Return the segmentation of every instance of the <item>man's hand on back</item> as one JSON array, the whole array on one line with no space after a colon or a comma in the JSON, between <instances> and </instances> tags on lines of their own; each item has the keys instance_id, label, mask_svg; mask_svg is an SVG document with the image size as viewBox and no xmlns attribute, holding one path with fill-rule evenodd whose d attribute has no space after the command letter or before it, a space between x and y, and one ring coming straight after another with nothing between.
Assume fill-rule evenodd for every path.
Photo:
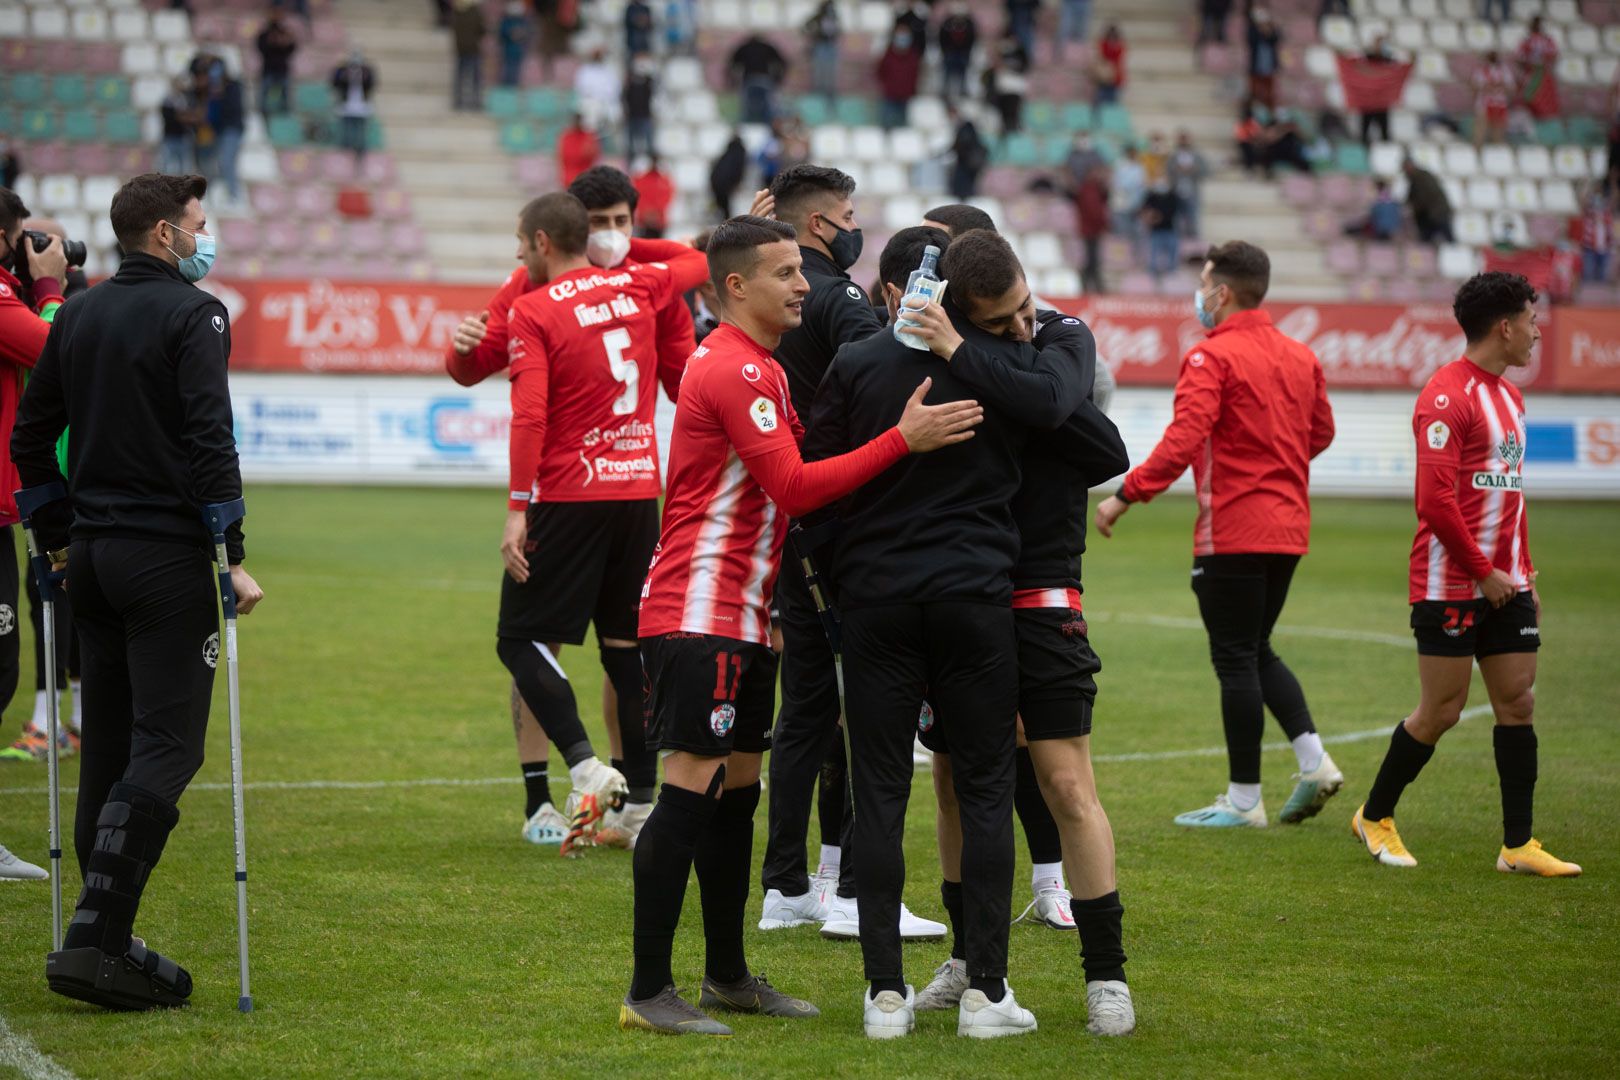
<instances>
[{"instance_id":1,"label":"man's hand on back","mask_svg":"<svg viewBox=\"0 0 1620 1080\"><path fill-rule=\"evenodd\" d=\"M912 453L925 453L973 438L972 428L981 422L984 414L981 406L974 400L955 401L933 406L924 405L923 400L931 385L931 379L926 377L908 401L897 426Z\"/></svg>"}]
</instances>

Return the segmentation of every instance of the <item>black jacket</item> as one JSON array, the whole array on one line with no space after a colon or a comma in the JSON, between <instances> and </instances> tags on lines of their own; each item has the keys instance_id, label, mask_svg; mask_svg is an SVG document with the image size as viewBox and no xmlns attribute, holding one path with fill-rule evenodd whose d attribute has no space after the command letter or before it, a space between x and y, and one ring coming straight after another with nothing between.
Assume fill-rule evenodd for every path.
<instances>
[{"instance_id":1,"label":"black jacket","mask_svg":"<svg viewBox=\"0 0 1620 1080\"><path fill-rule=\"evenodd\" d=\"M115 537L166 540L212 546L200 514L203 505L233 500L242 494L227 375L231 339L227 311L220 301L185 281L177 270L157 258L138 253L125 257L115 275L60 309L21 402L11 442L12 455L25 488L61 480L54 447L64 427L72 427L68 456L72 538ZM60 547L68 530L66 514L42 514L39 537L50 548ZM240 525L226 537L231 562L244 558Z\"/></svg>"},{"instance_id":2,"label":"black jacket","mask_svg":"<svg viewBox=\"0 0 1620 1080\"><path fill-rule=\"evenodd\" d=\"M834 456L861 445L897 422L909 397L925 377L934 379L926 403L978 398L985 406L985 417L970 440L927 454L909 456L852 494L840 506L841 529L836 540L832 581L840 608L953 600L1010 605L1012 592L1011 574L1020 545L1010 505L1021 483L1021 462L1032 427L976 391L965 375L971 371L1000 387L1008 385L986 375L991 369L1009 369L1045 385L1045 376L1029 374L1038 365L1034 347L987 335L947 307L965 342L948 364L931 353L907 348L886 331L842 348L819 389L804 446L807 461ZM1079 381L1080 364L1074 355L1059 357L1055 350L1040 360L1064 379L1052 427L1074 412L1086 389ZM1053 414L1040 390L1033 394L1039 415Z\"/></svg>"},{"instance_id":3,"label":"black jacket","mask_svg":"<svg viewBox=\"0 0 1620 1080\"><path fill-rule=\"evenodd\" d=\"M802 270L811 288L803 303L801 325L785 333L774 355L788 375L790 398L803 423L809 425L817 389L841 346L867 338L885 326L864 291L824 253L801 246Z\"/></svg>"}]
</instances>

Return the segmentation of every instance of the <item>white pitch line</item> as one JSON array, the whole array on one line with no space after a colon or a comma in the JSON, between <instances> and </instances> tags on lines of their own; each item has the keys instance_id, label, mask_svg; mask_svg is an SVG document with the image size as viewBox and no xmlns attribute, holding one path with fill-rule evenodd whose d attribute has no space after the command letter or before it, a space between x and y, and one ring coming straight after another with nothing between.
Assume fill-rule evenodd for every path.
<instances>
[{"instance_id":1,"label":"white pitch line","mask_svg":"<svg viewBox=\"0 0 1620 1080\"><path fill-rule=\"evenodd\" d=\"M42 1053L27 1036L10 1028L4 1017L0 1015L0 1069L14 1069L28 1080L77 1080L76 1075Z\"/></svg>"},{"instance_id":2,"label":"white pitch line","mask_svg":"<svg viewBox=\"0 0 1620 1080\"><path fill-rule=\"evenodd\" d=\"M405 789L423 787L474 787L515 785L522 781L517 777L490 777L486 778L424 778L401 780L348 781L336 780L285 781L281 780L247 782L245 786L248 791L359 790ZM1094 763L1122 763L1223 756L1227 752L1224 746L1151 752L1136 752L1097 755L1092 758ZM1322 737L1323 744L1337 745L1388 737L1394 726L1393 722L1384 726ZM42 795L48 793L47 787L0 787L0 796ZM191 784L187 791L228 791L231 786L223 781ZM1465 720L1491 712L1490 704L1481 704L1464 709L1460 719ZM1279 751L1291 748L1287 742L1276 742L1263 745L1264 751ZM566 782L562 777L553 777L550 782L559 785ZM64 793L72 793L76 788L63 787Z\"/></svg>"},{"instance_id":3,"label":"white pitch line","mask_svg":"<svg viewBox=\"0 0 1620 1080\"><path fill-rule=\"evenodd\" d=\"M1406 649L1416 648L1413 637L1340 628L1305 626L1279 625L1274 628L1275 634L1383 644ZM1087 614L1088 622L1106 623L1112 621L1188 630L1204 630L1204 625L1201 620L1193 618L1144 614L1102 612L1095 615Z\"/></svg>"}]
</instances>

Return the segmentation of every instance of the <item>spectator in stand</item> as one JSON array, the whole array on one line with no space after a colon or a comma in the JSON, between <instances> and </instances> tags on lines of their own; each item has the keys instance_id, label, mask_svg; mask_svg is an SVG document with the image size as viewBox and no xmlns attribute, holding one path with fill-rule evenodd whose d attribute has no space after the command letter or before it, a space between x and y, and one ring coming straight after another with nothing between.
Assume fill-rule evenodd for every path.
<instances>
[{"instance_id":1,"label":"spectator in stand","mask_svg":"<svg viewBox=\"0 0 1620 1080\"><path fill-rule=\"evenodd\" d=\"M1149 237L1149 257L1148 268L1157 283L1174 270L1180 241L1177 225L1179 202L1168 177L1160 177L1152 186L1143 203L1141 215Z\"/></svg>"},{"instance_id":2,"label":"spectator in stand","mask_svg":"<svg viewBox=\"0 0 1620 1080\"><path fill-rule=\"evenodd\" d=\"M1411 209L1415 228L1421 241L1427 244L1450 243L1454 240L1452 229L1453 210L1443 186L1434 174L1420 167L1408 156L1401 165L1408 182L1407 206Z\"/></svg>"},{"instance_id":3,"label":"spectator in stand","mask_svg":"<svg viewBox=\"0 0 1620 1080\"><path fill-rule=\"evenodd\" d=\"M739 132L734 131L730 141L711 167L710 176L710 186L715 208L721 220L730 219L732 202L747 170L748 158L746 147Z\"/></svg>"},{"instance_id":4,"label":"spectator in stand","mask_svg":"<svg viewBox=\"0 0 1620 1080\"><path fill-rule=\"evenodd\" d=\"M348 61L335 69L330 83L338 100L338 111L340 126L340 145L353 152L357 166L362 162L367 151L369 122L372 112L371 97L375 88L375 73L358 48L351 51Z\"/></svg>"},{"instance_id":5,"label":"spectator in stand","mask_svg":"<svg viewBox=\"0 0 1620 1080\"><path fill-rule=\"evenodd\" d=\"M1109 204L1108 169L1100 162L1092 166L1078 186L1075 198L1079 230L1084 250L1081 278L1083 291L1089 295L1100 295L1105 291L1102 275L1102 241L1109 229Z\"/></svg>"},{"instance_id":6,"label":"spectator in stand","mask_svg":"<svg viewBox=\"0 0 1620 1080\"><path fill-rule=\"evenodd\" d=\"M786 152L786 143L784 135L784 117L778 117L771 122L769 134L756 153L756 164L760 171L762 185L767 188L784 166L783 160Z\"/></svg>"},{"instance_id":7,"label":"spectator in stand","mask_svg":"<svg viewBox=\"0 0 1620 1080\"><path fill-rule=\"evenodd\" d=\"M697 27L697 0L666 0L664 7L664 33L666 48L671 54L689 54L695 50Z\"/></svg>"},{"instance_id":8,"label":"spectator in stand","mask_svg":"<svg viewBox=\"0 0 1620 1080\"><path fill-rule=\"evenodd\" d=\"M199 137L198 163L200 171L212 181L219 181L226 191L225 197L213 204L218 211L240 210L244 205L237 165L245 130L245 93L240 81L229 75L221 58L209 55L193 77L193 99L199 102L202 115L198 130L207 129L208 137L206 143Z\"/></svg>"},{"instance_id":9,"label":"spectator in stand","mask_svg":"<svg viewBox=\"0 0 1620 1080\"><path fill-rule=\"evenodd\" d=\"M21 173L21 162L10 140L4 136L0 136L0 187L9 189L13 188L18 177Z\"/></svg>"},{"instance_id":10,"label":"spectator in stand","mask_svg":"<svg viewBox=\"0 0 1620 1080\"><path fill-rule=\"evenodd\" d=\"M1121 159L1114 164L1110 200L1110 208L1114 224L1113 231L1130 242L1134 264L1143 262L1143 234L1140 217L1147 190L1147 178L1136 146L1126 146Z\"/></svg>"},{"instance_id":11,"label":"spectator in stand","mask_svg":"<svg viewBox=\"0 0 1620 1080\"><path fill-rule=\"evenodd\" d=\"M1372 140L1372 133L1375 128L1380 132L1380 141L1388 142L1390 138L1390 114L1387 108L1363 112L1361 116L1360 140L1364 147L1370 147ZM1397 61L1385 35L1379 33L1364 53L1363 62L1376 65L1391 65Z\"/></svg>"},{"instance_id":12,"label":"spectator in stand","mask_svg":"<svg viewBox=\"0 0 1620 1080\"><path fill-rule=\"evenodd\" d=\"M941 55L944 84L944 96L951 101L957 101L967 95L967 76L978 35L978 29L967 0L951 0L949 10L937 29L937 41Z\"/></svg>"},{"instance_id":13,"label":"spectator in stand","mask_svg":"<svg viewBox=\"0 0 1620 1080\"><path fill-rule=\"evenodd\" d=\"M1313 165L1307 152L1304 135L1292 112L1288 110L1278 110L1263 130L1262 141L1264 147L1262 166L1266 178L1270 180L1276 165L1288 165L1301 172L1313 172Z\"/></svg>"},{"instance_id":14,"label":"spectator in stand","mask_svg":"<svg viewBox=\"0 0 1620 1080\"><path fill-rule=\"evenodd\" d=\"M655 76L657 72L657 63L649 54L640 54L633 57L630 63L630 72L624 86L623 99L626 133L626 156L627 168L639 157L654 157L655 131L653 105L656 89Z\"/></svg>"},{"instance_id":15,"label":"spectator in stand","mask_svg":"<svg viewBox=\"0 0 1620 1080\"><path fill-rule=\"evenodd\" d=\"M1065 168L1068 174L1067 189L1072 193L1076 193L1098 167L1106 167L1106 162L1102 155L1096 148L1090 132L1082 130L1074 135L1072 146L1065 163ZM1106 187L1106 176L1103 185Z\"/></svg>"},{"instance_id":16,"label":"spectator in stand","mask_svg":"<svg viewBox=\"0 0 1620 1080\"><path fill-rule=\"evenodd\" d=\"M1150 133L1147 149L1141 153L1140 160L1146 176L1147 183L1151 187L1166 176L1170 154L1168 142L1164 134L1158 131Z\"/></svg>"},{"instance_id":17,"label":"spectator in stand","mask_svg":"<svg viewBox=\"0 0 1620 1080\"><path fill-rule=\"evenodd\" d=\"M450 0L432 0L435 11L436 26L445 27L450 26L451 10Z\"/></svg>"},{"instance_id":18,"label":"spectator in stand","mask_svg":"<svg viewBox=\"0 0 1620 1080\"><path fill-rule=\"evenodd\" d=\"M1107 27L1098 47L1098 60L1094 63L1092 76L1095 87L1094 101L1098 105L1113 104L1119 101L1126 83L1126 66L1127 48L1119 27L1112 24Z\"/></svg>"},{"instance_id":19,"label":"spectator in stand","mask_svg":"<svg viewBox=\"0 0 1620 1080\"><path fill-rule=\"evenodd\" d=\"M1036 25L1041 4L1039 0L1006 0L1007 26L1007 33L1016 38L1022 47L1026 57L1032 59L1035 54L1035 41Z\"/></svg>"},{"instance_id":20,"label":"spectator in stand","mask_svg":"<svg viewBox=\"0 0 1620 1080\"><path fill-rule=\"evenodd\" d=\"M841 20L835 0L823 0L802 29L810 50L812 80L812 91L830 100L837 95L839 51L842 28Z\"/></svg>"},{"instance_id":21,"label":"spectator in stand","mask_svg":"<svg viewBox=\"0 0 1620 1080\"><path fill-rule=\"evenodd\" d=\"M911 32L903 22L897 22L886 49L879 60L876 73L880 92L879 117L881 126L887 131L907 126L909 105L916 93L921 72L922 54L914 49Z\"/></svg>"},{"instance_id":22,"label":"spectator in stand","mask_svg":"<svg viewBox=\"0 0 1620 1080\"><path fill-rule=\"evenodd\" d=\"M1092 10L1092 0L1060 0L1059 27L1054 49L1054 63L1063 63L1063 46L1069 42L1086 42L1089 38L1089 29Z\"/></svg>"},{"instance_id":23,"label":"spectator in stand","mask_svg":"<svg viewBox=\"0 0 1620 1080\"><path fill-rule=\"evenodd\" d=\"M1477 149L1487 140L1494 143L1506 141L1509 111L1515 87L1515 76L1512 69L1495 49L1486 52L1472 79L1476 94L1473 140Z\"/></svg>"},{"instance_id":24,"label":"spectator in stand","mask_svg":"<svg viewBox=\"0 0 1620 1080\"><path fill-rule=\"evenodd\" d=\"M568 127L564 129L558 139L557 154L560 172L560 187L566 188L577 176L598 163L602 152L601 144L594 132L587 126L584 115L575 111Z\"/></svg>"},{"instance_id":25,"label":"spectator in stand","mask_svg":"<svg viewBox=\"0 0 1620 1080\"><path fill-rule=\"evenodd\" d=\"M1536 119L1546 119L1559 115L1559 95L1555 71L1560 51L1555 40L1544 31L1542 17L1538 15L1530 20L1528 32L1517 48L1516 59L1520 69L1520 83L1522 100Z\"/></svg>"},{"instance_id":26,"label":"spectator in stand","mask_svg":"<svg viewBox=\"0 0 1620 1080\"><path fill-rule=\"evenodd\" d=\"M455 0L451 26L455 58L453 89L453 109L476 111L482 109L482 51L488 29L480 0Z\"/></svg>"},{"instance_id":27,"label":"spectator in stand","mask_svg":"<svg viewBox=\"0 0 1620 1080\"><path fill-rule=\"evenodd\" d=\"M894 0L894 21L891 31L891 39L903 29L907 32L908 47L917 53L920 58L926 51L929 18L928 9L915 0Z\"/></svg>"},{"instance_id":28,"label":"spectator in stand","mask_svg":"<svg viewBox=\"0 0 1620 1080\"><path fill-rule=\"evenodd\" d=\"M1021 131L1023 106L1029 83L1028 77L1029 57L1018 39L1009 33L1002 38L983 76L987 99L998 112L1000 119L1000 136L1003 140L1011 133Z\"/></svg>"},{"instance_id":29,"label":"spectator in stand","mask_svg":"<svg viewBox=\"0 0 1620 1080\"><path fill-rule=\"evenodd\" d=\"M1251 175L1264 164L1264 126L1261 122L1259 113L1252 103L1245 103L1241 111L1239 120L1234 129L1234 138L1238 147L1241 164L1246 175Z\"/></svg>"},{"instance_id":30,"label":"spectator in stand","mask_svg":"<svg viewBox=\"0 0 1620 1080\"><path fill-rule=\"evenodd\" d=\"M1604 184L1606 193L1611 200L1620 199L1620 66L1617 66L1612 79L1609 92L1609 120L1606 171Z\"/></svg>"},{"instance_id":31,"label":"spectator in stand","mask_svg":"<svg viewBox=\"0 0 1620 1080\"><path fill-rule=\"evenodd\" d=\"M631 0L625 7L623 21L624 27L625 49L627 55L649 54L653 52L655 28L653 11L647 0Z\"/></svg>"},{"instance_id":32,"label":"spectator in stand","mask_svg":"<svg viewBox=\"0 0 1620 1080\"><path fill-rule=\"evenodd\" d=\"M660 160L656 153L651 153L646 161L645 168L634 175L632 183L638 194L636 209L636 232L640 237L657 239L664 237L668 227L669 209L673 202L675 191L673 180L660 168Z\"/></svg>"},{"instance_id":33,"label":"spectator in stand","mask_svg":"<svg viewBox=\"0 0 1620 1080\"><path fill-rule=\"evenodd\" d=\"M1276 78L1281 65L1281 35L1267 7L1257 6L1252 9L1249 16L1247 34L1248 54L1248 98L1271 109L1276 109Z\"/></svg>"},{"instance_id":34,"label":"spectator in stand","mask_svg":"<svg viewBox=\"0 0 1620 1080\"><path fill-rule=\"evenodd\" d=\"M507 0L497 31L501 57L499 84L506 87L516 87L520 85L523 62L534 34L531 22L522 0Z\"/></svg>"},{"instance_id":35,"label":"spectator in stand","mask_svg":"<svg viewBox=\"0 0 1620 1080\"><path fill-rule=\"evenodd\" d=\"M787 61L772 43L756 32L749 35L732 54L727 69L731 84L740 90L743 104L742 118L745 123L770 123L776 112L776 94L786 75Z\"/></svg>"},{"instance_id":36,"label":"spectator in stand","mask_svg":"<svg viewBox=\"0 0 1620 1080\"><path fill-rule=\"evenodd\" d=\"M1330 15L1336 15L1351 17L1350 0L1321 0L1318 13L1318 22Z\"/></svg>"},{"instance_id":37,"label":"spectator in stand","mask_svg":"<svg viewBox=\"0 0 1620 1080\"><path fill-rule=\"evenodd\" d=\"M604 135L610 143L623 118L623 81L619 71L609 60L603 47L597 46L592 49L588 60L577 68L574 85L577 107L591 129Z\"/></svg>"},{"instance_id":38,"label":"spectator in stand","mask_svg":"<svg viewBox=\"0 0 1620 1080\"><path fill-rule=\"evenodd\" d=\"M1182 235L1189 238L1198 236L1201 217L1201 185L1210 172L1207 160L1193 144L1190 133L1184 130L1178 133L1176 146L1169 159L1168 173L1179 204L1177 218Z\"/></svg>"},{"instance_id":39,"label":"spectator in stand","mask_svg":"<svg viewBox=\"0 0 1620 1080\"><path fill-rule=\"evenodd\" d=\"M1357 236L1378 241L1391 241L1398 235L1402 224L1401 208L1394 198L1390 183L1386 180L1378 180L1376 187L1375 198L1365 216L1350 223L1343 229L1346 236Z\"/></svg>"},{"instance_id":40,"label":"spectator in stand","mask_svg":"<svg viewBox=\"0 0 1620 1080\"><path fill-rule=\"evenodd\" d=\"M1596 285L1607 283L1612 253L1615 247L1614 215L1608 196L1600 184L1594 183L1585 200L1585 209L1580 220L1580 242L1582 253L1582 279L1584 283Z\"/></svg>"},{"instance_id":41,"label":"spectator in stand","mask_svg":"<svg viewBox=\"0 0 1620 1080\"><path fill-rule=\"evenodd\" d=\"M292 58L298 47L297 39L285 17L283 7L279 2L272 6L265 26L256 37L256 44L261 60L260 111L266 118L288 112L290 108L289 92Z\"/></svg>"},{"instance_id":42,"label":"spectator in stand","mask_svg":"<svg viewBox=\"0 0 1620 1080\"><path fill-rule=\"evenodd\" d=\"M947 111L954 133L950 151L952 157L949 190L957 202L967 202L977 195L980 177L989 160L989 150L971 120L960 112L954 104L947 104Z\"/></svg>"},{"instance_id":43,"label":"spectator in stand","mask_svg":"<svg viewBox=\"0 0 1620 1080\"><path fill-rule=\"evenodd\" d=\"M1480 18L1498 25L1511 17L1511 0L1480 0Z\"/></svg>"},{"instance_id":44,"label":"spectator in stand","mask_svg":"<svg viewBox=\"0 0 1620 1080\"><path fill-rule=\"evenodd\" d=\"M160 109L163 131L156 168L161 173L172 175L187 175L195 169L195 152L194 139L198 113L192 96L190 79L186 76L176 76L172 81L170 93L163 99ZM11 187L9 183L0 186Z\"/></svg>"},{"instance_id":45,"label":"spectator in stand","mask_svg":"<svg viewBox=\"0 0 1620 1080\"><path fill-rule=\"evenodd\" d=\"M1201 0L1200 5L1201 24L1198 44L1220 43L1224 45L1227 41L1227 22L1231 10L1232 0Z\"/></svg>"},{"instance_id":46,"label":"spectator in stand","mask_svg":"<svg viewBox=\"0 0 1620 1080\"><path fill-rule=\"evenodd\" d=\"M580 15L580 0L533 0L534 11L540 22L540 31L538 41L538 51L543 79L550 83L553 72L555 58L569 54L572 35L579 29Z\"/></svg>"}]
</instances>

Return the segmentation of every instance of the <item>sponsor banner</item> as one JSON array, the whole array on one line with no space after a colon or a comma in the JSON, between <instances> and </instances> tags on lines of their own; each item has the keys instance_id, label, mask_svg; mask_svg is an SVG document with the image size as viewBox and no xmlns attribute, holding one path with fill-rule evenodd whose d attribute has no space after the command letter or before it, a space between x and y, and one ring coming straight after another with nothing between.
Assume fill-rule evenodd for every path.
<instances>
[{"instance_id":1,"label":"sponsor banner","mask_svg":"<svg viewBox=\"0 0 1620 1080\"><path fill-rule=\"evenodd\" d=\"M1554 336L1554 350L1557 357L1558 389L1573 392L1620 392L1620 309L1560 308L1557 312L1556 332Z\"/></svg>"}]
</instances>

